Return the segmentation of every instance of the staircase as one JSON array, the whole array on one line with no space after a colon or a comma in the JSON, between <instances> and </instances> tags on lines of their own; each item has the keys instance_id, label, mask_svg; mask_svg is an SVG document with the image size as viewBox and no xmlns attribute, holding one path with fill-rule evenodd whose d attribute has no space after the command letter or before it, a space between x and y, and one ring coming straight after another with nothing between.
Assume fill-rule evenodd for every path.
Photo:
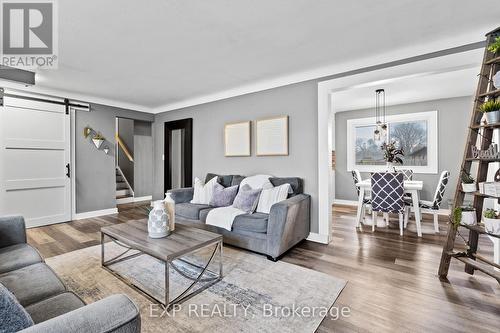
<instances>
[{"instance_id":1,"label":"staircase","mask_svg":"<svg viewBox=\"0 0 500 333\"><path fill-rule=\"evenodd\" d=\"M129 202L133 202L134 196L133 190L131 188L128 182L120 169L117 165L116 170L116 198L117 204L127 203Z\"/></svg>"}]
</instances>

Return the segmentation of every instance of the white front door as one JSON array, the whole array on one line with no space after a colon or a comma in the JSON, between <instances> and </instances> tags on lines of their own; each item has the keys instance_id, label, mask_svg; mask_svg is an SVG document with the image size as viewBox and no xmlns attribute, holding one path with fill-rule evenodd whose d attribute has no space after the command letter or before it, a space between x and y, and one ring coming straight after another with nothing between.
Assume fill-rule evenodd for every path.
<instances>
[{"instance_id":1,"label":"white front door","mask_svg":"<svg viewBox=\"0 0 500 333\"><path fill-rule=\"evenodd\" d=\"M71 219L71 196L69 172L70 154L70 115L66 114L65 106L53 103L34 101L24 99L4 97L4 106L0 108L0 215L21 215L25 218L27 227L32 227L68 221Z\"/></svg>"}]
</instances>

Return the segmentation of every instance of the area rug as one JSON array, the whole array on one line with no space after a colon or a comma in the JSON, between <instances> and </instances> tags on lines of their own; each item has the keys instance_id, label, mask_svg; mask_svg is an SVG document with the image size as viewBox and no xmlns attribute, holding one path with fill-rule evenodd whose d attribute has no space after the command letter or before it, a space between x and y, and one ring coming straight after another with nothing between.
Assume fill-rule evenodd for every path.
<instances>
[{"instance_id":1,"label":"area rug","mask_svg":"<svg viewBox=\"0 0 500 333\"><path fill-rule=\"evenodd\" d=\"M100 246L94 246L47 259L47 264L52 267L69 288L82 298L86 303L92 303L113 294L122 293L128 295L140 308L143 332L314 332L319 326L324 317L333 310L332 306L346 284L346 281L302 267L280 261L272 262L260 255L233 248L225 247L223 256L224 268L224 276L222 280L168 312L164 312L162 306L128 285L100 266ZM137 285L152 291L156 297L164 293L164 265L150 256L142 255L114 265L112 268L124 274ZM175 288L182 288L181 277L175 270L170 270L172 283L169 292L176 294ZM119 247L113 243L106 243L106 257L120 253ZM197 257L201 262L204 254L200 253Z\"/></svg>"}]
</instances>

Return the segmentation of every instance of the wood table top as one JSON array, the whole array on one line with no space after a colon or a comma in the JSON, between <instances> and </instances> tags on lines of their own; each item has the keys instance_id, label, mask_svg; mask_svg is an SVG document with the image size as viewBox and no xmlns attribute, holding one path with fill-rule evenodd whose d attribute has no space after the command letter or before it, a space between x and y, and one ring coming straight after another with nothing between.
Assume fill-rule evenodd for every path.
<instances>
[{"instance_id":1,"label":"wood table top","mask_svg":"<svg viewBox=\"0 0 500 333\"><path fill-rule=\"evenodd\" d=\"M177 224L174 231L166 237L156 239L148 237L147 223L147 219L142 219L104 227L101 228L101 233L111 237L133 248L163 261L170 261L183 255L217 242L222 241L222 235L201 229L193 227Z\"/></svg>"}]
</instances>

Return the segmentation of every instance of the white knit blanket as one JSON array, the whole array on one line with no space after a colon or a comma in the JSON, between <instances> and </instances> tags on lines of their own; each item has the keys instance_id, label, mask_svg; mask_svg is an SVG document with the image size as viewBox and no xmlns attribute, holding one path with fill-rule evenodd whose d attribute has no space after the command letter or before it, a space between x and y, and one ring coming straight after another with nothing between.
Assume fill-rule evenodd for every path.
<instances>
[{"instance_id":1,"label":"white knit blanket","mask_svg":"<svg viewBox=\"0 0 500 333\"><path fill-rule=\"evenodd\" d=\"M208 214L206 220L206 224L215 226L226 229L226 230L231 231L233 222L235 217L239 215L245 214L245 212L237 208L231 206L226 207L221 207L212 209Z\"/></svg>"}]
</instances>

